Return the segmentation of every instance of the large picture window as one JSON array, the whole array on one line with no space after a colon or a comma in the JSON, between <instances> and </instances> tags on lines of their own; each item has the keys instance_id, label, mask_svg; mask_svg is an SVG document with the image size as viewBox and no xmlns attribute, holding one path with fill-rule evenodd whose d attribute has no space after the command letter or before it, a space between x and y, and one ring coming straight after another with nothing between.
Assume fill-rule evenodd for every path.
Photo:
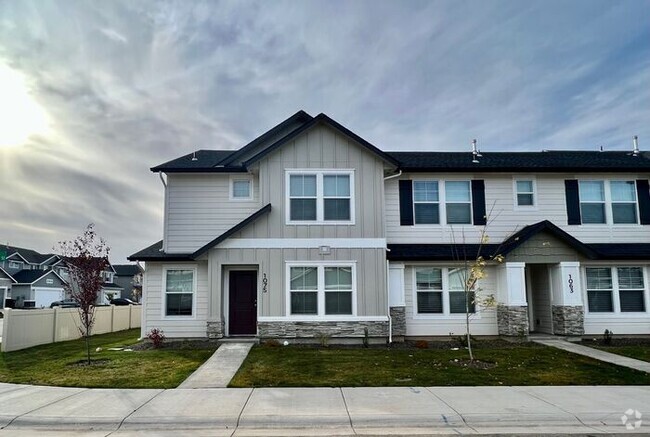
<instances>
[{"instance_id":1,"label":"large picture window","mask_svg":"<svg viewBox=\"0 0 650 437\"><path fill-rule=\"evenodd\" d=\"M470 313L475 313L475 296L473 292L466 294L464 290L467 277L466 269L459 268L421 267L415 267L415 274L416 308L418 314L445 314L449 315L458 314L465 314L466 310L466 298L469 297L470 301L470 305L469 309Z\"/></svg>"},{"instance_id":2,"label":"large picture window","mask_svg":"<svg viewBox=\"0 0 650 437\"><path fill-rule=\"evenodd\" d=\"M165 269L165 316L192 316L194 312L193 304L194 300L195 274L195 269Z\"/></svg>"},{"instance_id":3,"label":"large picture window","mask_svg":"<svg viewBox=\"0 0 650 437\"><path fill-rule=\"evenodd\" d=\"M354 265L341 263L313 263L313 265L288 265L289 285L289 316L333 316L354 315L355 311L354 299L356 287L354 277Z\"/></svg>"},{"instance_id":4,"label":"large picture window","mask_svg":"<svg viewBox=\"0 0 650 437\"><path fill-rule=\"evenodd\" d=\"M288 224L313 223L352 224L354 220L354 180L352 171L345 171L334 170L330 171L287 171L288 194L287 209Z\"/></svg>"},{"instance_id":5,"label":"large picture window","mask_svg":"<svg viewBox=\"0 0 650 437\"><path fill-rule=\"evenodd\" d=\"M600 313L631 312L646 312L646 286L643 267L634 266L628 267L589 267L585 268L587 283L587 295L589 312Z\"/></svg>"}]
</instances>

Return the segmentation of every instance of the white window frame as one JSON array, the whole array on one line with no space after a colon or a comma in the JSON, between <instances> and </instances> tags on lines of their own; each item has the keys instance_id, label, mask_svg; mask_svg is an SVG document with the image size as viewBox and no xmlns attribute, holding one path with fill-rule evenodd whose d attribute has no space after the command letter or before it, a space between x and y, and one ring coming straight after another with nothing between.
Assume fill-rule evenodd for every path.
<instances>
[{"instance_id":1,"label":"white window frame","mask_svg":"<svg viewBox=\"0 0 650 437\"><path fill-rule=\"evenodd\" d=\"M520 176L513 178L513 201L515 210L525 210L530 211L537 210L538 206L538 196L537 185L535 176L528 176L526 177ZM518 193L519 195L517 184L519 181L524 182L532 182L532 193L524 192L520 194L532 194L533 198L533 205L518 205Z\"/></svg>"},{"instance_id":2,"label":"white window frame","mask_svg":"<svg viewBox=\"0 0 650 437\"><path fill-rule=\"evenodd\" d=\"M20 269L24 269L24 263L20 261L9 260L7 268Z\"/></svg>"},{"instance_id":3,"label":"white window frame","mask_svg":"<svg viewBox=\"0 0 650 437\"><path fill-rule=\"evenodd\" d=\"M234 201L249 201L253 200L253 186L254 182L252 176L248 175L231 175L230 179L229 188L229 200ZM234 184L239 181L245 181L249 182L249 197L234 197Z\"/></svg>"},{"instance_id":4,"label":"white window frame","mask_svg":"<svg viewBox=\"0 0 650 437\"><path fill-rule=\"evenodd\" d=\"M197 296L198 292L197 287L198 281L197 279L198 269L196 264L166 264L162 268L161 306L162 319L167 320L193 320L197 318ZM192 312L192 316L180 315L166 315L167 298L166 300L167 291L166 287L167 273L170 270L193 270L193 287Z\"/></svg>"},{"instance_id":5,"label":"white window frame","mask_svg":"<svg viewBox=\"0 0 650 437\"><path fill-rule=\"evenodd\" d=\"M356 202L355 195L355 169L289 169L285 171L285 217L286 215L285 225L355 225L355 206ZM329 175L347 175L350 179L350 220L324 220L324 192L323 183L324 177ZM306 221L308 220L291 220L291 212L290 208L291 204L290 187L290 177L293 175L316 175L316 220Z\"/></svg>"},{"instance_id":6,"label":"white window frame","mask_svg":"<svg viewBox=\"0 0 650 437\"><path fill-rule=\"evenodd\" d=\"M461 178L437 179L426 177L412 178L412 183L417 181L422 182L438 182L439 198L439 217L440 219L438 224L420 224L416 223L415 214L415 201L412 202L413 218L413 226L422 227L453 226L474 226L474 218L472 186L472 179ZM447 211L446 188L446 182L467 182L469 185L469 195L470 217L470 223L447 223ZM465 202L449 202L452 203L467 203ZM417 202L420 203L428 203L426 202Z\"/></svg>"},{"instance_id":7,"label":"white window frame","mask_svg":"<svg viewBox=\"0 0 650 437\"><path fill-rule=\"evenodd\" d=\"M412 181L413 191L413 221L414 225L438 225L442 224L442 213L444 209L442 205L441 180L432 180L416 179ZM416 223L416 210L415 208L416 204L438 204L438 213L439 223ZM419 182L422 183L431 183L435 182L437 184L438 194L438 201L415 201L415 184Z\"/></svg>"},{"instance_id":8,"label":"white window frame","mask_svg":"<svg viewBox=\"0 0 650 437\"><path fill-rule=\"evenodd\" d=\"M356 261L292 261L285 263L285 318L290 320L305 321L330 321L349 320L357 318L357 288ZM352 276L352 291L351 295L352 303L352 313L345 315L325 315L325 276L324 271L325 267L338 267L351 268ZM290 280L292 267L316 267L318 280L317 285L317 315L291 314L291 289Z\"/></svg>"},{"instance_id":9,"label":"white window frame","mask_svg":"<svg viewBox=\"0 0 650 437\"><path fill-rule=\"evenodd\" d=\"M605 223L582 223L582 214L581 203L602 203L600 202L587 201L585 202L580 198L581 225L586 226L598 226L619 227L627 227L642 226L639 224L640 218L640 214L638 200L638 196L635 178L626 178L604 179L590 178L588 179L578 179L578 184L585 182L603 182L604 190L605 219ZM636 215L636 223L614 223L613 218L613 207L614 203L633 203L631 202L613 202L611 192L611 182L632 182L634 189L634 200Z\"/></svg>"},{"instance_id":10,"label":"white window frame","mask_svg":"<svg viewBox=\"0 0 650 437\"><path fill-rule=\"evenodd\" d=\"M466 312L458 313L451 313L450 308L450 300L449 271L452 269L462 268L465 266L457 265L459 266L447 265L444 266L427 264L410 265L411 269L413 319L459 319L464 320L466 316ZM418 310L417 297L418 291L417 287L416 270L419 268L433 268L442 270L442 299L443 313L420 313ZM470 319L476 320L481 318L481 307L475 296L474 313L470 313ZM476 297L481 293L480 284L481 281L478 281L477 288L474 292Z\"/></svg>"},{"instance_id":11,"label":"white window frame","mask_svg":"<svg viewBox=\"0 0 650 437\"><path fill-rule=\"evenodd\" d=\"M620 317L639 317L646 318L650 312L649 303L650 305L650 285L648 282L650 279L650 274L648 265L636 263L615 264L617 265L598 263L591 263L583 265L581 271L583 287L583 298L585 314L594 317L603 318ZM628 267L640 267L642 270L644 285L644 301L645 311L641 312L621 312L620 307L620 297L619 293L620 289L618 281L618 268L625 268ZM611 272L612 282L612 307L613 311L609 312L593 312L589 309L586 268L609 268Z\"/></svg>"}]
</instances>

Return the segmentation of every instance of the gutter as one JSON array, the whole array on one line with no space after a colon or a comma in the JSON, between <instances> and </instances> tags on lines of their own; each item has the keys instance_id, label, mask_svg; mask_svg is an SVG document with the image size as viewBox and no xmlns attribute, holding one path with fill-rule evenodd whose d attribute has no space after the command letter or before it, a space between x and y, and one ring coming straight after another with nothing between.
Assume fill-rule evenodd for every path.
<instances>
[{"instance_id":1,"label":"gutter","mask_svg":"<svg viewBox=\"0 0 650 437\"><path fill-rule=\"evenodd\" d=\"M398 173L390 176L384 177L384 181L399 177L400 176L402 175L402 170L400 169Z\"/></svg>"}]
</instances>

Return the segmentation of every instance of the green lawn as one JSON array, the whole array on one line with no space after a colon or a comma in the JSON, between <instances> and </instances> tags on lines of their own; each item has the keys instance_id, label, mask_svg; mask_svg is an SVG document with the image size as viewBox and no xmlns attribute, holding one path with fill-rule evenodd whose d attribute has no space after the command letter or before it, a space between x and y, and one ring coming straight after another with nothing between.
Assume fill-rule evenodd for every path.
<instances>
[{"instance_id":1,"label":"green lawn","mask_svg":"<svg viewBox=\"0 0 650 437\"><path fill-rule=\"evenodd\" d=\"M633 358L648 362L650 362L650 345L638 345L616 346L603 346L601 345L595 346L583 343L584 345L602 350L608 352Z\"/></svg>"},{"instance_id":2,"label":"green lawn","mask_svg":"<svg viewBox=\"0 0 650 437\"><path fill-rule=\"evenodd\" d=\"M489 369L468 368L451 363L454 359L463 359L468 356L465 350L436 349L342 348L273 347L255 346L231 382L230 387L361 386L439 386L506 385L607 385L650 384L650 374L616 366L552 348L531 344L501 344L490 347L478 347L474 354L478 359L497 364Z\"/></svg>"},{"instance_id":3,"label":"green lawn","mask_svg":"<svg viewBox=\"0 0 650 437\"><path fill-rule=\"evenodd\" d=\"M103 366L77 367L69 365L85 358L85 348L83 340L76 340L39 346L19 351L0 354L0 382L46 385L84 387L141 388L174 388L179 384L213 353L215 349L174 349L142 350L130 352L120 351L108 351L107 348L132 345L138 342L139 328L108 334L91 337L92 360L109 360ZM95 352L96 347L101 347L103 351Z\"/></svg>"}]
</instances>

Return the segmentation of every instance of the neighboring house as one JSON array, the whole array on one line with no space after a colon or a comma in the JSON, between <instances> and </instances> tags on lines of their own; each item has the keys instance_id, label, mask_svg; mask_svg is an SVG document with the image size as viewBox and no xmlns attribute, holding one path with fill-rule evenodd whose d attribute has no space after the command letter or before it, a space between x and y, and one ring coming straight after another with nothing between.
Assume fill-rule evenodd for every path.
<instances>
[{"instance_id":1,"label":"neighboring house","mask_svg":"<svg viewBox=\"0 0 650 437\"><path fill-rule=\"evenodd\" d=\"M144 269L138 264L126 264L122 265L112 265L115 271L114 282L124 290L121 297L125 297L131 299L136 302L139 302L142 295L142 281Z\"/></svg>"},{"instance_id":2,"label":"neighboring house","mask_svg":"<svg viewBox=\"0 0 650 437\"><path fill-rule=\"evenodd\" d=\"M520 335L535 332L564 335L600 334L607 328L619 334L650 334L650 154L643 152L554 151L497 153L447 152L384 152L323 114L313 117L301 111L237 151L201 150L150 169L166 175L163 240L129 257L146 263L143 287L143 336L150 328L162 328L169 337L219 337L244 335L281 338L356 337L382 338L461 335L464 331L465 296L462 290L463 259L478 256L504 255L505 263L489 263L478 293L495 295L497 306L477 309L472 322L475 335ZM480 234L488 221L490 242L480 247Z\"/></svg>"},{"instance_id":3,"label":"neighboring house","mask_svg":"<svg viewBox=\"0 0 650 437\"><path fill-rule=\"evenodd\" d=\"M66 297L64 291L64 285L68 278L68 269L64 259L55 254L41 254L33 250L0 244L0 296L4 305L7 299L12 299L16 308L47 307L53 302L58 301ZM98 297L98 303L108 303L110 297L120 297L123 288L113 282L115 271L109 263L110 269L101 274L105 281L101 293Z\"/></svg>"}]
</instances>

